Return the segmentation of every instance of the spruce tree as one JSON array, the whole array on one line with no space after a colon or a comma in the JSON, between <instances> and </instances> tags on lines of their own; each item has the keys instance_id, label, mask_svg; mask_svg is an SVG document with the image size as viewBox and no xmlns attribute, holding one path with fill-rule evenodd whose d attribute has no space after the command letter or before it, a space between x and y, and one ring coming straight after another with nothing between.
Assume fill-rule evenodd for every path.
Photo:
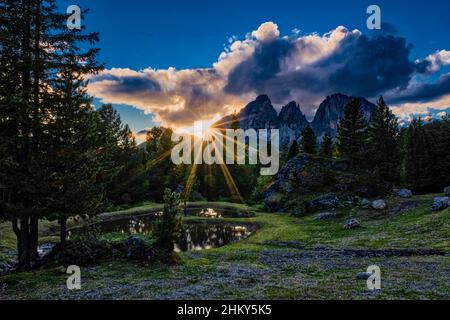
<instances>
[{"instance_id":1,"label":"spruce tree","mask_svg":"<svg viewBox=\"0 0 450 320\"><path fill-rule=\"evenodd\" d=\"M321 144L320 155L324 157L331 158L333 155L333 151L334 145L332 136L328 133L327 132L324 136Z\"/></svg>"},{"instance_id":2,"label":"spruce tree","mask_svg":"<svg viewBox=\"0 0 450 320\"><path fill-rule=\"evenodd\" d=\"M0 56L2 68L0 75L0 178L4 191L0 200L1 208L11 222L17 238L19 268L29 269L37 258L39 218L56 219L61 222L61 239L64 243L65 220L68 216L83 213L95 213L102 199L101 175L109 175L102 163L98 127L99 121L91 106L86 90L86 75L98 72L103 67L95 60L99 49L91 48L98 40L98 33L87 33L83 30L69 30L65 24L69 15L57 12L56 0L0 0L1 21Z\"/></svg>"},{"instance_id":3,"label":"spruce tree","mask_svg":"<svg viewBox=\"0 0 450 320\"><path fill-rule=\"evenodd\" d=\"M1 200L1 206L11 222L17 238L19 268L29 269L37 258L39 218L47 218L52 201L49 197L49 189L51 185L53 172L51 155L55 152L54 141L64 139L55 129L54 122L58 117L56 107L64 108L58 101L61 94L62 82L66 71L71 69L69 60L79 52L74 42L95 39L85 35L75 41L75 33L68 34L66 23L67 15L58 13L55 0L0 0L1 22L0 54L2 61L2 71L0 77L1 98L0 103L1 178L4 190ZM66 48L73 49L70 54ZM81 60L87 57L77 56Z\"/></svg>"},{"instance_id":4,"label":"spruce tree","mask_svg":"<svg viewBox=\"0 0 450 320\"><path fill-rule=\"evenodd\" d=\"M364 117L360 100L355 99L346 106L344 116L339 122L337 134L337 148L339 156L348 160L351 167L358 167L362 163L366 153L366 149L365 144L367 132L367 123Z\"/></svg>"},{"instance_id":5,"label":"spruce tree","mask_svg":"<svg viewBox=\"0 0 450 320\"><path fill-rule=\"evenodd\" d=\"M383 97L380 97L377 104L378 106L371 119L369 124L367 145L368 149L368 155L367 160L370 165L380 176L383 180L395 183L399 182L399 166L400 162L399 141L399 129L397 119L396 117L385 103Z\"/></svg>"},{"instance_id":6,"label":"spruce tree","mask_svg":"<svg viewBox=\"0 0 450 320\"><path fill-rule=\"evenodd\" d=\"M99 49L87 47L95 45L98 41L98 33L85 33L83 28L79 30L65 28L56 38L54 45L55 50L52 54L54 68L59 70L58 75L52 82L52 120L49 124L50 130L53 134L49 144L49 168L52 173L49 183L48 194L51 195L47 210L51 219L57 219L61 227L61 246L65 244L67 218L77 215L94 215L100 211L102 204L105 185L99 177L101 173L107 172L101 164L101 158L97 152L99 145L99 136L97 129L96 116L91 105L91 99L87 93L87 76L98 73L103 67L96 60ZM72 199L78 199L74 204ZM81 46L88 49L81 50Z\"/></svg>"},{"instance_id":7,"label":"spruce tree","mask_svg":"<svg viewBox=\"0 0 450 320\"><path fill-rule=\"evenodd\" d=\"M415 118L410 125L404 132L404 178L407 185L417 193L422 193L428 191L429 186L433 184L434 180L430 173L432 169L432 159L429 150L427 138L422 118Z\"/></svg>"},{"instance_id":8,"label":"spruce tree","mask_svg":"<svg viewBox=\"0 0 450 320\"><path fill-rule=\"evenodd\" d=\"M301 152L311 154L315 154L316 152L317 146L317 142L316 137L314 132L310 126L307 126L302 132L301 136L302 136Z\"/></svg>"}]
</instances>

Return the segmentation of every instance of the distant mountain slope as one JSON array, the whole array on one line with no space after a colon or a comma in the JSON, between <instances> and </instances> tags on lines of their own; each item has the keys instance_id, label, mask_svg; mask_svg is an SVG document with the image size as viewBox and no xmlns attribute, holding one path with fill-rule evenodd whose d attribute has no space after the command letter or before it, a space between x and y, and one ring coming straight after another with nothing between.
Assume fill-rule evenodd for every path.
<instances>
[{"instance_id":1,"label":"distant mountain slope","mask_svg":"<svg viewBox=\"0 0 450 320\"><path fill-rule=\"evenodd\" d=\"M313 121L309 123L297 103L293 101L284 106L278 115L268 95L260 95L241 110L238 115L240 128L245 130L250 129L280 129L280 139L282 145L289 144L300 138L302 130L309 125L313 128L317 136L320 138L327 132L335 136L339 119L343 117L346 105L355 98L338 93L328 97L321 103ZM371 115L376 109L376 105L363 98L357 98L361 101L363 110L367 120ZM230 128L232 116L230 115L225 117L216 123L214 127Z\"/></svg>"},{"instance_id":2,"label":"distant mountain slope","mask_svg":"<svg viewBox=\"0 0 450 320\"><path fill-rule=\"evenodd\" d=\"M339 120L343 117L346 105L354 99L356 98L339 93L327 97L321 104L318 109L312 123L312 127L319 138L328 132L333 136L335 136ZM371 115L377 109L376 105L363 98L357 98L361 101L361 105L366 119L370 119Z\"/></svg>"}]
</instances>

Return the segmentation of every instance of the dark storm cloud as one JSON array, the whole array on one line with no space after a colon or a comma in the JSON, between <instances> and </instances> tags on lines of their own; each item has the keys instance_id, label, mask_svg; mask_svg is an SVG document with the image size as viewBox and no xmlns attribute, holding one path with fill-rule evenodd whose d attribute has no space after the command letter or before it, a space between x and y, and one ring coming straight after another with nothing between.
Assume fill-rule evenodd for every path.
<instances>
[{"instance_id":1,"label":"dark storm cloud","mask_svg":"<svg viewBox=\"0 0 450 320\"><path fill-rule=\"evenodd\" d=\"M253 55L238 65L229 75L227 85L225 89L227 93L240 94L252 91L267 93L276 103L292 99L291 93L296 90L306 91L322 96L330 92L344 92L358 96L373 97L396 88L403 89L407 87L414 74L425 72L428 67L428 62L424 61L417 64L410 59L411 46L403 38L385 34L374 37L370 37L363 35L346 37L331 54L311 65L294 70L281 70L282 62L291 55L302 55L304 50L308 50L308 43L297 42L294 46L294 39L284 38L268 43L262 43L256 49Z\"/></svg>"},{"instance_id":2,"label":"dark storm cloud","mask_svg":"<svg viewBox=\"0 0 450 320\"><path fill-rule=\"evenodd\" d=\"M412 46L407 44L404 38L397 37L390 35L384 35L372 38L363 35L350 45L346 46L335 54L328 58L330 60L345 61L342 66L332 73L330 75L328 84L331 89L338 91L347 91L353 95L371 97L381 94L386 91L396 88L406 88L411 79L412 75L418 70L416 64L409 59Z\"/></svg>"},{"instance_id":3,"label":"dark storm cloud","mask_svg":"<svg viewBox=\"0 0 450 320\"><path fill-rule=\"evenodd\" d=\"M235 67L235 69L231 71L228 77L228 82L225 88L225 93L236 94L240 94L255 90L260 91L267 90L265 83L269 80L274 78L280 71L281 63L294 48L292 43L284 39L276 39L269 42L258 43L252 56Z\"/></svg>"},{"instance_id":4,"label":"dark storm cloud","mask_svg":"<svg viewBox=\"0 0 450 320\"><path fill-rule=\"evenodd\" d=\"M116 86L110 89L118 93L124 93L124 92L132 94L133 93L141 93L145 92L150 93L156 93L161 91L161 88L158 82L148 77L132 76L119 77L121 78L115 77L117 78L108 80L116 80Z\"/></svg>"},{"instance_id":5,"label":"dark storm cloud","mask_svg":"<svg viewBox=\"0 0 450 320\"><path fill-rule=\"evenodd\" d=\"M450 93L450 74L447 74L440 77L438 81L434 83L424 84L419 85L402 93L395 98L391 99L392 103L399 104L399 103L416 102L429 102L437 99L447 95Z\"/></svg>"}]
</instances>

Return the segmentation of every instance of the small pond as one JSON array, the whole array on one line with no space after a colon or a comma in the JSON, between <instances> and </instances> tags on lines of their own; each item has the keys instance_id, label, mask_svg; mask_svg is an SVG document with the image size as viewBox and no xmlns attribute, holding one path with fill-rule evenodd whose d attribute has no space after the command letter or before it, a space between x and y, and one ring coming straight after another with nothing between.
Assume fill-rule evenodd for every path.
<instances>
[{"instance_id":1,"label":"small pond","mask_svg":"<svg viewBox=\"0 0 450 320\"><path fill-rule=\"evenodd\" d=\"M192 251L203 250L220 247L238 241L242 240L248 237L257 230L257 225L250 223L233 223L211 219L207 221L186 221L183 223L181 236L175 247L175 251ZM155 219L158 214L147 215L125 219L108 221L100 223L94 225L95 230L103 234L118 233L125 235L148 235L152 232ZM199 215L214 218L222 217L222 215L211 209L204 209ZM77 234L82 228L69 230L68 236L70 237Z\"/></svg>"}]
</instances>

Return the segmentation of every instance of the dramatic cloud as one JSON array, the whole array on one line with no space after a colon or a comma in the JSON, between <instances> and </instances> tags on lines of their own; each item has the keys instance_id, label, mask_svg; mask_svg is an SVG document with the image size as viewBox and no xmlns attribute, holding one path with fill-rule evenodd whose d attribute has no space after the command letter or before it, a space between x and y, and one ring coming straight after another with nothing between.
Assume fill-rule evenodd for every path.
<instances>
[{"instance_id":1,"label":"dramatic cloud","mask_svg":"<svg viewBox=\"0 0 450 320\"><path fill-rule=\"evenodd\" d=\"M393 103L396 104L408 102L429 102L434 101L439 98L449 95L450 91L450 73L441 76L436 82L432 83L418 84L406 89L397 96L389 100Z\"/></svg>"},{"instance_id":2,"label":"dramatic cloud","mask_svg":"<svg viewBox=\"0 0 450 320\"><path fill-rule=\"evenodd\" d=\"M228 46L211 67L194 69L178 70L171 68L164 70L146 69L138 71L127 69L111 69L91 78L89 92L106 102L132 105L156 116L155 120L171 126L190 126L194 121L222 116L242 107L258 94L268 94L277 107L292 100L298 101L307 116L313 115L318 105L327 95L338 92L369 98L374 98L381 94L386 95L388 102L400 107L404 104L432 102L446 97L450 91L450 75L443 75L433 82L433 76L444 67L450 65L450 51L440 50L421 60L413 61L410 57L412 47L404 38L393 35L394 31L365 35L357 30L350 31L342 25L323 35L314 34L302 35L297 29L289 36L282 36L276 24L272 22L265 22L256 31L250 32L243 41L231 36Z\"/></svg>"},{"instance_id":3,"label":"dramatic cloud","mask_svg":"<svg viewBox=\"0 0 450 320\"><path fill-rule=\"evenodd\" d=\"M429 55L424 61L428 62L428 66L427 71L432 73L437 71L442 67L450 65L450 51L444 50L440 50L442 51L438 51L433 54Z\"/></svg>"}]
</instances>

